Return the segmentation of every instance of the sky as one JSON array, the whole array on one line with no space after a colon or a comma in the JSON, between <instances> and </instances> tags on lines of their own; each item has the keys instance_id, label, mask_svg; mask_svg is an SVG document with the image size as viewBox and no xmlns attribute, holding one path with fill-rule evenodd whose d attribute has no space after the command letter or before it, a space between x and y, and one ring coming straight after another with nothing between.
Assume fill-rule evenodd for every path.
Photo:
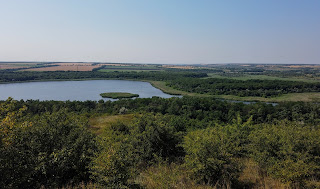
<instances>
[{"instance_id":1,"label":"sky","mask_svg":"<svg viewBox=\"0 0 320 189\"><path fill-rule=\"evenodd\" d=\"M320 0L0 0L0 61L61 61L143 63L178 64L250 63L283 63L320 64Z\"/></svg>"}]
</instances>

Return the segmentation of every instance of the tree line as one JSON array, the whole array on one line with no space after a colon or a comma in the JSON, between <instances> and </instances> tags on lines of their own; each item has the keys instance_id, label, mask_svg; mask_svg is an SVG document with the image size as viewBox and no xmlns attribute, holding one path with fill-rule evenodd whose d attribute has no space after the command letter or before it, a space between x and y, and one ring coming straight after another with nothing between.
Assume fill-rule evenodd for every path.
<instances>
[{"instance_id":1,"label":"tree line","mask_svg":"<svg viewBox=\"0 0 320 189\"><path fill-rule=\"evenodd\" d=\"M311 83L296 81L272 80L264 80L254 79L242 81L243 80L211 78L207 79L185 78L179 78L177 79L168 81L168 86L181 90L194 93L206 93L214 95L234 95L243 97L246 96L269 97L273 97L289 93L320 92L320 83Z\"/></svg>"},{"instance_id":2,"label":"tree line","mask_svg":"<svg viewBox=\"0 0 320 189\"><path fill-rule=\"evenodd\" d=\"M26 72L28 71L20 72L4 71L0 71L0 82L16 82L29 81L52 80L65 80L88 79L137 79L144 80L142 79L154 80L158 80L163 81L181 77L192 78L200 78L208 76L206 73L198 73L182 71L178 72L174 72L170 71L162 72L155 71L155 72L149 71L151 72L132 72L134 71L126 72L107 72L109 73L102 72L98 72L86 71L82 72L68 71L58 71L52 72L48 71L42 72Z\"/></svg>"}]
</instances>

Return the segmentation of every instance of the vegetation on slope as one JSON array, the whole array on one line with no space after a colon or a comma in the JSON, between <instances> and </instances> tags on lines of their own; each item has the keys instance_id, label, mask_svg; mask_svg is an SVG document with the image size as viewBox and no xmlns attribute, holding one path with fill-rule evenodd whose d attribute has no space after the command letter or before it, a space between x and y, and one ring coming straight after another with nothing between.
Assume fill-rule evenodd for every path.
<instances>
[{"instance_id":1,"label":"vegetation on slope","mask_svg":"<svg viewBox=\"0 0 320 189\"><path fill-rule=\"evenodd\" d=\"M209 98L184 97L168 99L154 98L149 99L121 100L115 102L73 101L60 102L56 101L15 101L11 99L1 102L0 158L1 188L20 188L77 186L109 188L141 187L152 188L156 187L161 188L190 186L192 188L206 188L210 187L225 188L252 188L264 186L315 187L319 184L320 132L320 104L304 103L281 103L276 106L260 103L248 105L240 103L228 103ZM259 173L253 176L249 171Z\"/></svg>"}]
</instances>

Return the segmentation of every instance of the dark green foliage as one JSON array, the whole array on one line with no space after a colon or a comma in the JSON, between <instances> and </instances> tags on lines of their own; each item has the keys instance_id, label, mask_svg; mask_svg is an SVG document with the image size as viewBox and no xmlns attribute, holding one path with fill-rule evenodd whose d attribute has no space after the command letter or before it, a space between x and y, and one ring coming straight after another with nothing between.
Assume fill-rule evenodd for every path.
<instances>
[{"instance_id":1,"label":"dark green foliage","mask_svg":"<svg viewBox=\"0 0 320 189\"><path fill-rule=\"evenodd\" d=\"M0 186L3 188L39 188L40 186L51 187L56 187L72 183L76 183L84 181L88 181L89 177L88 166L94 153L96 150L95 137L87 131L85 123L82 118L71 113L67 114L64 110L51 114L47 114L37 117L32 125L26 129L17 131L16 136L12 143L1 148L0 159L1 179Z\"/></svg>"},{"instance_id":2,"label":"dark green foliage","mask_svg":"<svg viewBox=\"0 0 320 189\"><path fill-rule=\"evenodd\" d=\"M319 178L320 174L320 131L319 127L311 127L307 126L303 127L294 123L284 122L280 122L279 124L273 125L262 125L254 130L250 135L251 145L251 150L252 156L267 173L272 176L281 180L292 184L297 183L301 186L305 185L304 181L309 178Z\"/></svg>"},{"instance_id":3,"label":"dark green foliage","mask_svg":"<svg viewBox=\"0 0 320 189\"><path fill-rule=\"evenodd\" d=\"M320 83L311 83L294 81L272 80L260 80L256 79L248 80L243 81L234 79L223 79L213 78L207 79L183 78L179 78L174 80L170 80L168 85L177 89L189 92L198 93L207 93L217 95L226 95L247 96L270 97L278 96L282 94L292 93L313 92L320 92Z\"/></svg>"},{"instance_id":4,"label":"dark green foliage","mask_svg":"<svg viewBox=\"0 0 320 189\"><path fill-rule=\"evenodd\" d=\"M239 161L235 158L235 154L239 151L239 144L237 141L233 141L229 134L221 129L217 128L206 128L208 129L194 131L187 134L183 142L183 146L186 152L185 162L185 166L193 173L193 177L200 182L204 182L210 185L218 186L220 188L230 186L237 178L241 167Z\"/></svg>"},{"instance_id":5,"label":"dark green foliage","mask_svg":"<svg viewBox=\"0 0 320 189\"><path fill-rule=\"evenodd\" d=\"M181 72L174 72L169 71L165 72L138 72L140 73L134 72L110 72L106 73L102 72L96 72L88 71L84 72L66 71L61 71L49 72L51 71L43 72L20 72L0 71L0 82L12 82L23 81L46 80L65 80L88 79L140 79L158 80L162 81L169 80L182 77L189 78L196 78L207 77L206 73Z\"/></svg>"},{"instance_id":6,"label":"dark green foliage","mask_svg":"<svg viewBox=\"0 0 320 189\"><path fill-rule=\"evenodd\" d=\"M108 93L101 93L100 96L104 98L110 98L117 99L128 98L139 97L139 95L137 94L128 93L118 92L112 92Z\"/></svg>"},{"instance_id":7,"label":"dark green foliage","mask_svg":"<svg viewBox=\"0 0 320 189\"><path fill-rule=\"evenodd\" d=\"M180 120L179 122L184 122L184 129L188 129L205 128L210 125L232 123L238 113L243 120L248 120L252 115L252 122L256 124L259 123L271 123L277 120L283 120L296 121L302 124L320 124L320 104L315 103L297 102L292 102L280 103L275 106L263 103L248 104L248 105L241 103L232 103L211 98L202 98L188 97L164 99L157 97L152 98L125 99L113 102L109 101L104 102L102 101L97 102L95 101L68 101L64 102L58 101L40 101L36 100L18 101L16 107L22 108L24 105L28 107L26 113L31 114L40 114L44 112L54 112L60 109L67 109L68 112L74 112L78 114L88 114L101 113L118 114L121 108L125 107L128 113L133 112L137 112L142 113L149 112L174 115L179 116Z\"/></svg>"},{"instance_id":8,"label":"dark green foliage","mask_svg":"<svg viewBox=\"0 0 320 189\"><path fill-rule=\"evenodd\" d=\"M170 116L163 116L159 114L155 115L150 114L146 114L136 121L132 126L131 136L134 138L133 143L135 147L140 148L141 156L141 160L144 162L151 162L156 158L161 158L165 160L173 161L176 157L180 157L184 155L182 148L179 145L182 140L182 133L177 130L180 128L175 128L173 124L170 124L177 118Z\"/></svg>"}]
</instances>

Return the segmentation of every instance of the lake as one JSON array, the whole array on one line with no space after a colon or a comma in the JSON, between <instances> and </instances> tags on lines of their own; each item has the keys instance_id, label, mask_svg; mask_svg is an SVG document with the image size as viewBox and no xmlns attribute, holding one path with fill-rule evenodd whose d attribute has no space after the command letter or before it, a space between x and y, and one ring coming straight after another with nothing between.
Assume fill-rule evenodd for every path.
<instances>
[{"instance_id":1,"label":"lake","mask_svg":"<svg viewBox=\"0 0 320 189\"><path fill-rule=\"evenodd\" d=\"M79 101L92 100L97 101L102 99L109 100L114 100L116 99L102 98L99 93L110 92L127 92L131 93L138 94L140 98L150 98L154 96L165 98L173 97L173 95L165 94L160 90L154 87L148 82L135 81L119 80L87 80L85 81L57 81L35 82L18 83L0 84L0 100L6 100L9 96L17 100L23 99L24 100L30 99L37 100L53 100L64 101L68 100L72 101L75 100Z\"/></svg>"}]
</instances>

